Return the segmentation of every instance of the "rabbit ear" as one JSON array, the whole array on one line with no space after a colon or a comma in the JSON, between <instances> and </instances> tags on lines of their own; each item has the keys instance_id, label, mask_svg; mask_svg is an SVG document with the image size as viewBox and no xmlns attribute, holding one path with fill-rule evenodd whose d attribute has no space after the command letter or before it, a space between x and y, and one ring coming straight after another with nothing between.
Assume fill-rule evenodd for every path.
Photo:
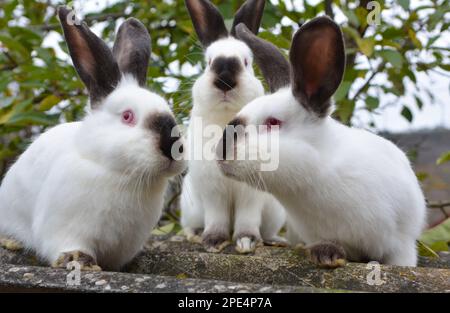
<instances>
[{"instance_id":1,"label":"rabbit ear","mask_svg":"<svg viewBox=\"0 0 450 313\"><path fill-rule=\"evenodd\" d=\"M131 74L138 82L140 86L146 86L147 71L151 53L151 38L145 26L138 20L134 18L129 18L120 26L113 49L113 55L119 66L120 71L124 74Z\"/></svg>"},{"instance_id":2,"label":"rabbit ear","mask_svg":"<svg viewBox=\"0 0 450 313\"><path fill-rule=\"evenodd\" d=\"M228 33L222 16L216 7L208 0L185 0L186 5L190 15L196 31L200 41L205 48L207 47L212 43L222 38L228 37Z\"/></svg>"},{"instance_id":3,"label":"rabbit ear","mask_svg":"<svg viewBox=\"0 0 450 313\"><path fill-rule=\"evenodd\" d=\"M64 7L59 7L58 12L59 18L74 66L80 77L86 86L90 95L92 108L98 106L102 99L109 95L119 83L121 76L118 66L109 48L103 41L90 31L86 24L76 21L72 11Z\"/></svg>"},{"instance_id":4,"label":"rabbit ear","mask_svg":"<svg viewBox=\"0 0 450 313\"><path fill-rule=\"evenodd\" d=\"M267 82L272 93L283 87L289 86L290 82L290 67L288 62L281 52L272 44L256 36L242 23L236 26L236 32L237 38L245 42L252 50L255 58L255 61L260 68L264 77Z\"/></svg>"},{"instance_id":5,"label":"rabbit ear","mask_svg":"<svg viewBox=\"0 0 450 313\"><path fill-rule=\"evenodd\" d=\"M292 87L293 93L300 103L309 110L317 113L320 118L326 116L331 105L330 99L340 84L344 73L346 60L343 37L339 26L327 17L320 17L312 20L300 28L294 36L290 53L290 57L293 75L292 80Z\"/></svg>"},{"instance_id":6,"label":"rabbit ear","mask_svg":"<svg viewBox=\"0 0 450 313\"><path fill-rule=\"evenodd\" d=\"M236 28L240 23L244 23L251 32L258 34L265 6L265 0L247 0L241 7L236 14L234 20L233 25L231 31L231 35L235 37L236 35Z\"/></svg>"}]
</instances>

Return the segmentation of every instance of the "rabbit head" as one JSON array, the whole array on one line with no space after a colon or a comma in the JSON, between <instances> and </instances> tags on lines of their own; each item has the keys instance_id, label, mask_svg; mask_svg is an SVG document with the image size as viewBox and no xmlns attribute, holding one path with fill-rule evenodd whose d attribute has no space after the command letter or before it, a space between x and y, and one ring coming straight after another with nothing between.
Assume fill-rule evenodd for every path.
<instances>
[{"instance_id":1,"label":"rabbit head","mask_svg":"<svg viewBox=\"0 0 450 313\"><path fill-rule=\"evenodd\" d=\"M261 142L263 136L277 132L279 149L270 153L279 153L279 159L284 160L289 159L289 151L301 145L321 141L320 137L324 130L323 124L329 119L332 105L331 98L341 82L345 67L345 53L343 37L339 26L327 17L318 17L303 25L294 36L290 52L290 64L275 46L257 37L242 24L236 28L237 37L250 47L255 55L255 59L270 87L272 94L257 98L244 107L226 129L218 153L218 157L234 161L219 161L219 165L225 174L254 185L259 182L254 179L254 173L260 171L261 167L260 160L256 157L252 160L243 161L238 151L255 151L259 149L248 145ZM251 132L245 131L235 132L236 125L247 129L249 125L258 127L257 131ZM257 138L248 138L252 136Z\"/></svg>"},{"instance_id":2,"label":"rabbit head","mask_svg":"<svg viewBox=\"0 0 450 313\"><path fill-rule=\"evenodd\" d=\"M100 163L114 170L138 173L149 172L157 177L175 174L183 170L184 164L179 156L182 152L182 142L178 132L175 120L166 101L160 96L145 89L147 70L151 53L151 41L149 33L142 23L133 18L127 19L120 27L112 50L83 23L74 23L67 8L61 7L58 12L64 34L75 69L89 91L91 110L83 122L78 138L77 147L83 156Z\"/></svg>"},{"instance_id":3,"label":"rabbit head","mask_svg":"<svg viewBox=\"0 0 450 313\"><path fill-rule=\"evenodd\" d=\"M258 33L265 5L265 0L247 0L236 14L231 31L227 30L223 17L215 6L208 0L186 0L186 5L200 41L204 49L206 68L204 72L195 83L193 88L194 110L208 112L224 109L238 112L245 104L264 93L263 87L260 81L255 77L252 65L253 57L251 49L242 41L236 39L236 26L243 22L254 34Z\"/></svg>"}]
</instances>

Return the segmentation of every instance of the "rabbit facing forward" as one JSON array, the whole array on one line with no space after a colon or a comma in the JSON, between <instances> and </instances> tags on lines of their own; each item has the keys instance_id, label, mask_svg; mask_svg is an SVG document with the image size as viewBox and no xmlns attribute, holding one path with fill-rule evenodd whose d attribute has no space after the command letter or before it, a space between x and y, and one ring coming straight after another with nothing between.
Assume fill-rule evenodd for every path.
<instances>
[{"instance_id":1,"label":"rabbit facing forward","mask_svg":"<svg viewBox=\"0 0 450 313\"><path fill-rule=\"evenodd\" d=\"M223 18L215 6L209 0L186 0L186 5L198 36L204 48L205 60L207 65L204 72L197 80L192 88L193 104L187 138L187 149L189 157L189 171L184 180L181 199L182 225L189 240L202 241L208 251L218 252L227 244L232 234L238 252L245 253L253 251L261 239L269 243L281 244L285 241L277 236L286 219L284 209L272 195L255 189L243 183L232 180L222 175L215 161L215 147L220 140L225 125L245 104L264 94L263 84L255 77L252 65L253 57L251 50L244 42L235 38L235 26L242 22L246 24L254 33L258 32L265 4L264 0L247 0L236 14L230 35L225 26ZM218 126L219 132L208 134L206 130L211 126ZM201 159L196 159L194 151L200 147ZM198 236L203 228L202 238Z\"/></svg>"},{"instance_id":2,"label":"rabbit facing forward","mask_svg":"<svg viewBox=\"0 0 450 313\"><path fill-rule=\"evenodd\" d=\"M177 145L181 153L181 139L170 136L176 123L167 103L163 98L145 89L147 70L151 49L150 37L146 29L137 19L129 18L120 27L112 50L83 23L70 23L69 10L62 6L58 13L74 65L90 96L91 112L80 122L62 124L49 130L36 139L12 166L5 177L0 189L0 233L21 241L26 248L33 250L43 259L57 267L65 267L71 261L79 261L84 269L99 269L98 265L105 269L118 270L139 252L159 218L162 210L164 193L169 178L183 171L185 167L184 161L175 160L171 151Z\"/></svg>"},{"instance_id":3,"label":"rabbit facing forward","mask_svg":"<svg viewBox=\"0 0 450 313\"><path fill-rule=\"evenodd\" d=\"M271 87L273 94L258 98L244 107L230 124L243 126L266 125L266 132L237 134L235 141L227 132L235 132L227 127L222 142L225 150L220 152L218 164L225 175L254 187L263 186L277 197L287 210L289 240L293 243L305 243L313 261L322 266L333 267L341 265L345 259L356 261L376 261L387 264L405 266L415 266L417 262L416 240L424 228L426 217L426 206L422 190L407 158L401 150L389 141L367 131L348 127L331 118L331 98L341 82L345 67L345 54L343 37L339 26L327 17L318 17L303 25L294 36L290 52L290 65L276 47L257 37L242 24L236 28L237 37L246 43L254 52L256 61ZM265 136L272 131L278 132L279 142L279 167L273 171L261 171L260 160L234 160L241 149L251 150L247 143L258 142L254 140L243 140L248 136ZM264 184L254 184L254 172L262 178Z\"/></svg>"}]
</instances>

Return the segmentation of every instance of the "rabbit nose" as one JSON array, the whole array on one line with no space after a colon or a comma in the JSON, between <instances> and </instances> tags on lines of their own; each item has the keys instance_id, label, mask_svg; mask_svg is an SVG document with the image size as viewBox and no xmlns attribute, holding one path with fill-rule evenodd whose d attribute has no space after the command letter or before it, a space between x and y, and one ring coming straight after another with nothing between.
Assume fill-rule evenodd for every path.
<instances>
[{"instance_id":1,"label":"rabbit nose","mask_svg":"<svg viewBox=\"0 0 450 313\"><path fill-rule=\"evenodd\" d=\"M235 80L229 72L220 74L214 82L214 84L218 89L222 91L227 92L235 88L237 84Z\"/></svg>"},{"instance_id":2,"label":"rabbit nose","mask_svg":"<svg viewBox=\"0 0 450 313\"><path fill-rule=\"evenodd\" d=\"M172 150L174 145L180 138L180 134L176 123L174 118L169 114L157 114L150 117L149 128L157 134L159 134L159 148L164 156L171 160L175 160L175 155L173 155ZM178 147L178 151L181 155L183 152L183 146L180 142L180 146Z\"/></svg>"},{"instance_id":3,"label":"rabbit nose","mask_svg":"<svg viewBox=\"0 0 450 313\"><path fill-rule=\"evenodd\" d=\"M217 57L211 65L211 70L215 73L215 77L214 84L219 90L226 92L231 90L235 88L237 84L237 77L241 71L242 67L240 61L235 57Z\"/></svg>"},{"instance_id":4,"label":"rabbit nose","mask_svg":"<svg viewBox=\"0 0 450 313\"><path fill-rule=\"evenodd\" d=\"M245 132L245 124L244 120L240 118L236 118L227 125L224 130L222 139L217 148L217 157L221 160L229 160L233 158L234 154L234 150L235 144L240 136L242 136Z\"/></svg>"}]
</instances>

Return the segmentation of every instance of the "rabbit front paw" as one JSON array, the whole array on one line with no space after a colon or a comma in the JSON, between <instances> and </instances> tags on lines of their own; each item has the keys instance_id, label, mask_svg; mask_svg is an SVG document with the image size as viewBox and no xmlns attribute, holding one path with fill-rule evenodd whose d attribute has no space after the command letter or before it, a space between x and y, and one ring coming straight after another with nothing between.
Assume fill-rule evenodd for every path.
<instances>
[{"instance_id":1,"label":"rabbit front paw","mask_svg":"<svg viewBox=\"0 0 450 313\"><path fill-rule=\"evenodd\" d=\"M323 268L331 268L329 269L345 266L346 262L346 253L343 247L333 242L322 242L311 246L307 248L308 253L312 262Z\"/></svg>"},{"instance_id":2,"label":"rabbit front paw","mask_svg":"<svg viewBox=\"0 0 450 313\"><path fill-rule=\"evenodd\" d=\"M264 244L268 246L277 247L288 247L289 245L288 241L284 238L279 236L275 236L269 239L264 239Z\"/></svg>"},{"instance_id":3,"label":"rabbit front paw","mask_svg":"<svg viewBox=\"0 0 450 313\"><path fill-rule=\"evenodd\" d=\"M227 234L223 233L209 232L205 232L202 237L202 241L205 247L206 251L214 253L218 253L220 252L230 244L229 237Z\"/></svg>"},{"instance_id":4,"label":"rabbit front paw","mask_svg":"<svg viewBox=\"0 0 450 313\"><path fill-rule=\"evenodd\" d=\"M195 243L202 243L202 239L201 235L203 231L203 229L201 228L193 228L187 227L184 229L184 233L188 242Z\"/></svg>"},{"instance_id":5,"label":"rabbit front paw","mask_svg":"<svg viewBox=\"0 0 450 313\"><path fill-rule=\"evenodd\" d=\"M241 234L237 236L235 249L238 253L245 254L254 252L258 246L260 246L264 243L262 243L261 239L254 235L242 234Z\"/></svg>"},{"instance_id":6,"label":"rabbit front paw","mask_svg":"<svg viewBox=\"0 0 450 313\"><path fill-rule=\"evenodd\" d=\"M79 262L81 266L81 270L86 271L102 271L101 267L97 265L95 258L87 254L80 251L72 251L70 252L66 252L62 253L56 261L52 265L52 267L57 268L62 268L66 269L68 264L72 262Z\"/></svg>"},{"instance_id":7,"label":"rabbit front paw","mask_svg":"<svg viewBox=\"0 0 450 313\"><path fill-rule=\"evenodd\" d=\"M1 247L7 250L14 251L18 251L23 249L23 245L20 242L13 239L8 238L4 238L0 237L0 247Z\"/></svg>"}]
</instances>

